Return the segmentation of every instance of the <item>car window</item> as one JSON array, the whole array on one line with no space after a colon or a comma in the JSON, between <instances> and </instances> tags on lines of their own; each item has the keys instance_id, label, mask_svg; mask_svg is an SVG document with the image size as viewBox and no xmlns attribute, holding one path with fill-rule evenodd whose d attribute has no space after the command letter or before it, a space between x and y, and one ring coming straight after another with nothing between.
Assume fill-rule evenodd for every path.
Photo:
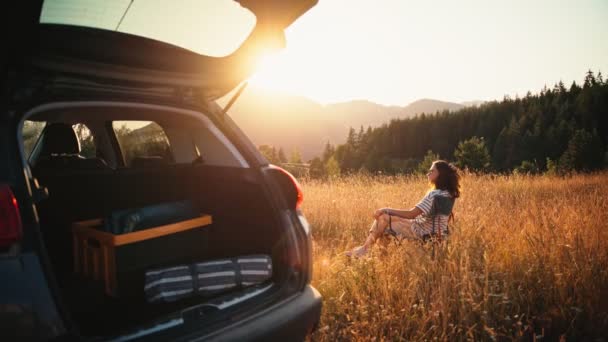
<instances>
[{"instance_id":1,"label":"car window","mask_svg":"<svg viewBox=\"0 0 608 342\"><path fill-rule=\"evenodd\" d=\"M134 162L139 162L143 160L158 160L168 164L174 161L170 144L166 134L162 127L156 123L151 121L113 121L112 126L120 147L126 166L129 167L133 166Z\"/></svg>"},{"instance_id":2,"label":"car window","mask_svg":"<svg viewBox=\"0 0 608 342\"><path fill-rule=\"evenodd\" d=\"M72 126L76 134L80 144L80 155L86 158L96 158L97 151L95 143L94 138L89 129L85 124L79 123Z\"/></svg>"},{"instance_id":3,"label":"car window","mask_svg":"<svg viewBox=\"0 0 608 342\"><path fill-rule=\"evenodd\" d=\"M25 120L22 131L22 135L24 147L24 151L27 159L29 158L36 144L40 137L43 130L47 123L43 121L35 121Z\"/></svg>"},{"instance_id":4,"label":"car window","mask_svg":"<svg viewBox=\"0 0 608 342\"><path fill-rule=\"evenodd\" d=\"M61 24L90 27L123 32L154 39L182 47L207 56L222 57L230 54L241 45L254 28L256 21L255 15L232 0L148 0L142 1L120 0L46 0L43 5L40 23Z\"/></svg>"}]
</instances>

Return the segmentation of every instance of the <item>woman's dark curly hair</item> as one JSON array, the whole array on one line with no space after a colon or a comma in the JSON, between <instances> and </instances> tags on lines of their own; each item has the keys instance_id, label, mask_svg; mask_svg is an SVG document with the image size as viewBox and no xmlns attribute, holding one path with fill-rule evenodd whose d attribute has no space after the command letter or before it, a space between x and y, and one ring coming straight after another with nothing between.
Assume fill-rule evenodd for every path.
<instances>
[{"instance_id":1,"label":"woman's dark curly hair","mask_svg":"<svg viewBox=\"0 0 608 342\"><path fill-rule=\"evenodd\" d=\"M445 190L451 194L453 198L458 198L460 195L460 174L458 168L451 163L449 163L443 160L437 160L433 162L434 167L435 166L439 173L434 185L436 189Z\"/></svg>"}]
</instances>

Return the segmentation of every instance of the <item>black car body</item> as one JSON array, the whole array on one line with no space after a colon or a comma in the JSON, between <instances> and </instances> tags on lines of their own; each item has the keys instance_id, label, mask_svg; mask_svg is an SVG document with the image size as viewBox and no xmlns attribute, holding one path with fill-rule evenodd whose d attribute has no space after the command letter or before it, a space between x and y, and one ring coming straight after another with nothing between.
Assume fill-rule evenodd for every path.
<instances>
[{"instance_id":1,"label":"black car body","mask_svg":"<svg viewBox=\"0 0 608 342\"><path fill-rule=\"evenodd\" d=\"M20 29L20 34L5 39L0 132L0 338L4 340L92 339L97 340L301 340L319 321L322 297L310 284L312 262L309 226L299 208L302 195L296 180L284 170L269 164L215 100L229 92L251 74L260 51L283 44L283 30L317 1L238 1L241 5L257 15L257 25L239 49L225 57L209 57L157 41L117 32L74 26L39 24L41 3L29 2L11 10L6 22ZM196 298L160 307L132 298L110 299L71 276L73 257L69 226L71 222L106 215L109 211L183 198L191 199L202 211L213 214L214 223L202 233L184 238L181 246L160 243L146 247L174 262L194 262L261 252L272 256L274 273L271 280L259 287L229 292L210 298ZM42 153L51 143L50 125L88 127L97 152L91 157L75 156L57 169L41 169ZM131 120L153 122L165 132L170 160L146 156L129 160L117 136L117 122ZM26 121L44 124L36 145L26 153L23 132ZM146 253L137 251L131 259L146 264ZM103 168L91 167L91 160L103 160ZM48 156L66 159L61 152Z\"/></svg>"}]
</instances>

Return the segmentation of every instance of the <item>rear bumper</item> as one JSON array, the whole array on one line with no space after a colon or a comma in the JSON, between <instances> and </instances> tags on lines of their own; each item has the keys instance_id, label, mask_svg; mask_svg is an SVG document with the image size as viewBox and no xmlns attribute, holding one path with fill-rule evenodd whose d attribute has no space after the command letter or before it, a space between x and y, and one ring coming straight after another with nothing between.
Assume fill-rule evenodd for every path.
<instances>
[{"instance_id":1,"label":"rear bumper","mask_svg":"<svg viewBox=\"0 0 608 342\"><path fill-rule=\"evenodd\" d=\"M303 291L287 300L277 304L265 310L259 312L250 318L234 324L200 340L209 341L294 341L303 340L306 335L315 327L319 320L321 312L322 302L322 298L319 292L309 284Z\"/></svg>"}]
</instances>

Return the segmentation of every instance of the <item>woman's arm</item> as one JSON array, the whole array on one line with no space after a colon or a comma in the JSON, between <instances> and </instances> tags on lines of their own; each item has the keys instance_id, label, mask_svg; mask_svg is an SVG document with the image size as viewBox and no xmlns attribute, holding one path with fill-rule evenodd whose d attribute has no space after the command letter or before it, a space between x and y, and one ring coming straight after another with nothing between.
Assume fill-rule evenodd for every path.
<instances>
[{"instance_id":1,"label":"woman's arm","mask_svg":"<svg viewBox=\"0 0 608 342\"><path fill-rule=\"evenodd\" d=\"M376 210L374 217L375 218L377 219L380 215L384 214L388 214L392 216L396 216L409 219L413 219L422 214L423 213L421 209L417 207L413 207L412 209L408 210L402 209L384 208Z\"/></svg>"}]
</instances>

